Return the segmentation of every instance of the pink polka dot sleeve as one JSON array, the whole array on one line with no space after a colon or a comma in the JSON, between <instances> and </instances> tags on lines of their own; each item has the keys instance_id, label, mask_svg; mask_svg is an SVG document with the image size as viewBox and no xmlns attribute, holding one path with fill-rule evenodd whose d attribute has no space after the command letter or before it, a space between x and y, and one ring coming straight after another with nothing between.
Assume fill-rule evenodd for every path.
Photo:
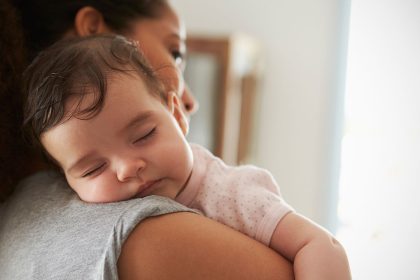
<instances>
[{"instance_id":1,"label":"pink polka dot sleeve","mask_svg":"<svg viewBox=\"0 0 420 280\"><path fill-rule=\"evenodd\" d=\"M289 212L294 209L286 203L282 197L279 188L270 173L263 169L251 165L236 167L228 166L201 147L193 145L194 159L194 165L193 174L186 189L177 200L185 205L199 210L206 216L231 227L269 246L271 237L278 223Z\"/></svg>"}]
</instances>

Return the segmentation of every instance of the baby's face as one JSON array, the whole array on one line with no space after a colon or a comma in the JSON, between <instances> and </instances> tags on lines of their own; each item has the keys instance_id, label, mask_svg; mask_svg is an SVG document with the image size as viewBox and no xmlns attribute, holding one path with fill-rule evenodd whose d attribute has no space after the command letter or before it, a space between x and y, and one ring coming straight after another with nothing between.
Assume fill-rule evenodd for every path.
<instances>
[{"instance_id":1,"label":"baby's face","mask_svg":"<svg viewBox=\"0 0 420 280\"><path fill-rule=\"evenodd\" d=\"M70 185L76 192L82 200L89 202L111 202L152 195L159 195L175 198L185 185L191 173L193 160L191 150L185 138L187 124L178 100L175 94L169 94L168 108L157 98L149 93L144 83L140 78L127 75L117 75L108 81L107 93L103 109L92 119L84 120L73 117L42 134L41 141L48 152L61 166ZM88 107L90 94L80 105ZM74 101L70 100L67 105L67 109L71 108L76 105Z\"/></svg>"}]
</instances>

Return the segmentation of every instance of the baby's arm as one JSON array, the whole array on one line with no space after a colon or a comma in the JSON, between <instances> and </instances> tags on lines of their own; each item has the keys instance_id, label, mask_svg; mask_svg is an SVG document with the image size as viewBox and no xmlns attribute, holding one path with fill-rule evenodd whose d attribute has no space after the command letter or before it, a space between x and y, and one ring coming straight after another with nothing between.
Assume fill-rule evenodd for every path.
<instances>
[{"instance_id":1,"label":"baby's arm","mask_svg":"<svg viewBox=\"0 0 420 280\"><path fill-rule=\"evenodd\" d=\"M320 279L325 280L332 279L336 280L338 279L342 280L351 279L350 271L346 253L340 243L328 232L306 218L293 212L286 215L278 224L271 239L270 246L272 248L293 262L295 278L299 280L304 279L309 279L313 280Z\"/></svg>"}]
</instances>

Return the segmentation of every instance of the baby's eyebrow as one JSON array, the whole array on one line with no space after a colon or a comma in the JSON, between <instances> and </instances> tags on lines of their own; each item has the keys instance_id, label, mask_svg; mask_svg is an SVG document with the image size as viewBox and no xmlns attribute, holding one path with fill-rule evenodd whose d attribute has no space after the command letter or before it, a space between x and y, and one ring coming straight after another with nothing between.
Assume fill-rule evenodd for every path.
<instances>
[{"instance_id":1,"label":"baby's eyebrow","mask_svg":"<svg viewBox=\"0 0 420 280\"><path fill-rule=\"evenodd\" d=\"M152 117L153 114L152 111L146 111L138 114L133 118L129 121L127 125L123 127L124 128L120 131L123 132L129 130L138 125L144 122L148 119Z\"/></svg>"},{"instance_id":2,"label":"baby's eyebrow","mask_svg":"<svg viewBox=\"0 0 420 280\"><path fill-rule=\"evenodd\" d=\"M75 162L71 164L69 168L68 167L66 173L71 174L75 172L79 166L90 159L94 156L95 152L92 152L88 153L83 156L75 161Z\"/></svg>"}]
</instances>

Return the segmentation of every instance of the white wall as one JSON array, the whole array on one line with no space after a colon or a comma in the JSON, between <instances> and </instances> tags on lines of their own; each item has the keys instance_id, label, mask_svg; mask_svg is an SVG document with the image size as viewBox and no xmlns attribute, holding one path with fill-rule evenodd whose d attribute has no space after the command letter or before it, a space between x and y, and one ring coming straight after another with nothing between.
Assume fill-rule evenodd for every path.
<instances>
[{"instance_id":1,"label":"white wall","mask_svg":"<svg viewBox=\"0 0 420 280\"><path fill-rule=\"evenodd\" d=\"M340 83L345 67L342 60L338 59L345 49L347 18L347 1L327 0L295 0L291 1L279 0L266 0L262 1L246 0L173 0L172 3L184 18L189 33L225 34L235 32L244 32L253 36L260 40L265 50L266 71L261 93L262 97L257 134L257 151L255 163L272 171L279 184L285 197L298 211L331 229L334 229L334 221L328 213L328 208L335 208L335 195L337 186L338 148L342 114L342 90L344 86Z\"/></svg>"}]
</instances>

